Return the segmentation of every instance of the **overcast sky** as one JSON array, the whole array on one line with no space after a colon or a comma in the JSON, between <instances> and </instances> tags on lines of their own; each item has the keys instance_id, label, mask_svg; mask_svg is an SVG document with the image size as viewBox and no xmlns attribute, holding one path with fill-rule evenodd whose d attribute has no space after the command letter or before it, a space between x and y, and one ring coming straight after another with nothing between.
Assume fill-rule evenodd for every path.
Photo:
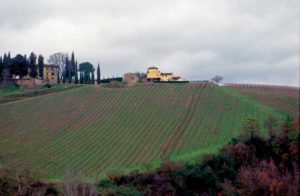
<instances>
[{"instance_id":1,"label":"overcast sky","mask_svg":"<svg viewBox=\"0 0 300 196\"><path fill-rule=\"evenodd\" d=\"M0 55L10 50L13 56L19 53L28 54L32 51L38 54L43 54L47 60L51 53L62 51L71 53L74 49L75 55L79 62L88 61L95 65L100 62L103 76L122 75L126 72L145 72L147 67L154 65L159 67L164 72L172 72L176 75L180 75L187 79L198 80L206 80L217 74L224 76L224 82L257 83L299 86L299 17L299 0L125 0L10 0L0 0Z\"/></svg>"}]
</instances>

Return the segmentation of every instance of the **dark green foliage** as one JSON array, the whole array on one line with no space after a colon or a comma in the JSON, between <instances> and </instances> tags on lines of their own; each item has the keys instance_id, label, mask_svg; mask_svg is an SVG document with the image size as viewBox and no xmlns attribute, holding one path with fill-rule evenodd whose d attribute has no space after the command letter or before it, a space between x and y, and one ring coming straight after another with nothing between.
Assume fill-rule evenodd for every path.
<instances>
[{"instance_id":1,"label":"dark green foliage","mask_svg":"<svg viewBox=\"0 0 300 196\"><path fill-rule=\"evenodd\" d=\"M112 78L109 78L100 80L101 83L105 83L118 82L122 82L123 80L123 78L121 77L116 77Z\"/></svg>"},{"instance_id":2,"label":"dark green foliage","mask_svg":"<svg viewBox=\"0 0 300 196\"><path fill-rule=\"evenodd\" d=\"M47 83L44 85L46 88L51 88L51 84Z\"/></svg>"},{"instance_id":3,"label":"dark green foliage","mask_svg":"<svg viewBox=\"0 0 300 196\"><path fill-rule=\"evenodd\" d=\"M79 64L79 70L81 74L82 72L83 78L83 83L86 84L91 84L93 81L92 82L93 74L95 70L92 64L88 62L84 62L84 63Z\"/></svg>"},{"instance_id":4,"label":"dark green foliage","mask_svg":"<svg viewBox=\"0 0 300 196\"><path fill-rule=\"evenodd\" d=\"M64 71L62 75L63 83L64 85L66 81L66 76Z\"/></svg>"},{"instance_id":5,"label":"dark green foliage","mask_svg":"<svg viewBox=\"0 0 300 196\"><path fill-rule=\"evenodd\" d=\"M93 71L92 74L91 84L95 84L95 75Z\"/></svg>"},{"instance_id":6,"label":"dark green foliage","mask_svg":"<svg viewBox=\"0 0 300 196\"><path fill-rule=\"evenodd\" d=\"M72 66L70 61L69 60L67 56L66 60L65 73L66 80L67 79L68 79L68 83L71 84L72 82L72 67L70 66Z\"/></svg>"},{"instance_id":7,"label":"dark green foliage","mask_svg":"<svg viewBox=\"0 0 300 196\"><path fill-rule=\"evenodd\" d=\"M100 66L98 63L97 70L97 84L100 84L101 76L100 70Z\"/></svg>"},{"instance_id":8,"label":"dark green foliage","mask_svg":"<svg viewBox=\"0 0 300 196\"><path fill-rule=\"evenodd\" d=\"M10 77L10 63L11 65L10 52L8 56L7 56L5 52L3 60L3 75L2 73L3 77L4 82L5 81L9 79Z\"/></svg>"},{"instance_id":9,"label":"dark green foliage","mask_svg":"<svg viewBox=\"0 0 300 196\"><path fill-rule=\"evenodd\" d=\"M58 72L57 77L57 82L59 85L60 81L60 72Z\"/></svg>"},{"instance_id":10,"label":"dark green foliage","mask_svg":"<svg viewBox=\"0 0 300 196\"><path fill-rule=\"evenodd\" d=\"M81 84L85 83L84 82L83 74L84 73L80 72L80 82L79 80L80 84Z\"/></svg>"},{"instance_id":11,"label":"dark green foliage","mask_svg":"<svg viewBox=\"0 0 300 196\"><path fill-rule=\"evenodd\" d=\"M27 64L26 57L19 54L11 60L10 65L10 72L11 76L12 74L20 76L20 78L22 78L28 74L28 69Z\"/></svg>"},{"instance_id":12,"label":"dark green foliage","mask_svg":"<svg viewBox=\"0 0 300 196\"><path fill-rule=\"evenodd\" d=\"M29 60L29 66L30 74L29 72L30 77L35 78L36 78L38 74L37 72L36 63L36 59L37 59L36 55L32 52L30 55Z\"/></svg>"},{"instance_id":13,"label":"dark green foliage","mask_svg":"<svg viewBox=\"0 0 300 196\"><path fill-rule=\"evenodd\" d=\"M1 55L0 57L0 80L4 79L3 78L3 60Z\"/></svg>"},{"instance_id":14,"label":"dark green foliage","mask_svg":"<svg viewBox=\"0 0 300 196\"><path fill-rule=\"evenodd\" d=\"M250 134L251 138L255 137L254 136L254 133L259 133L259 131L261 128L260 124L259 123L255 118L249 117L248 117L244 123L243 128L245 132Z\"/></svg>"},{"instance_id":15,"label":"dark green foliage","mask_svg":"<svg viewBox=\"0 0 300 196\"><path fill-rule=\"evenodd\" d=\"M44 57L41 55L38 56L38 62L39 72L39 76L42 80L44 76L43 77L44 71L43 73L44 65Z\"/></svg>"},{"instance_id":16,"label":"dark green foliage","mask_svg":"<svg viewBox=\"0 0 300 196\"><path fill-rule=\"evenodd\" d=\"M75 57L74 52L72 52L71 57L70 66L70 70L71 76L75 76L76 72L76 63L78 62L75 62Z\"/></svg>"},{"instance_id":17,"label":"dark green foliage","mask_svg":"<svg viewBox=\"0 0 300 196\"><path fill-rule=\"evenodd\" d=\"M75 76L75 84L78 84L79 80L78 82L78 64L76 60L75 67L75 74L74 72Z\"/></svg>"},{"instance_id":18,"label":"dark green foliage","mask_svg":"<svg viewBox=\"0 0 300 196\"><path fill-rule=\"evenodd\" d=\"M71 83L70 79L71 81L71 67L70 62L67 56L65 64L65 68L64 72L65 80L68 80L69 83Z\"/></svg>"}]
</instances>

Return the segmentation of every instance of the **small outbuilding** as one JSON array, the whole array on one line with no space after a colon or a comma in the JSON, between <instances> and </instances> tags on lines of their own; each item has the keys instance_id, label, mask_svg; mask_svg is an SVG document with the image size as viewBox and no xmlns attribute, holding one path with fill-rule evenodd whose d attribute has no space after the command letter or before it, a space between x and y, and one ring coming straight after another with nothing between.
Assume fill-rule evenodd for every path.
<instances>
[{"instance_id":1,"label":"small outbuilding","mask_svg":"<svg viewBox=\"0 0 300 196\"><path fill-rule=\"evenodd\" d=\"M128 84L128 85L132 85L136 84L139 80L139 78L137 74L135 73L127 73L125 74L124 75L124 82Z\"/></svg>"}]
</instances>

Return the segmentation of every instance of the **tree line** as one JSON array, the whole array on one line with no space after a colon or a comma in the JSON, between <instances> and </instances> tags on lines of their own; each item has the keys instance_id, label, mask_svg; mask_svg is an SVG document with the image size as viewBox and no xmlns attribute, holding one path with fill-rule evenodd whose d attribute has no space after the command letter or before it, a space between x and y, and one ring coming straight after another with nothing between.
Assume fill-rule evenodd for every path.
<instances>
[{"instance_id":1,"label":"tree line","mask_svg":"<svg viewBox=\"0 0 300 196\"><path fill-rule=\"evenodd\" d=\"M15 57L11 57L11 55L9 51L7 55L5 52L4 57L0 56L0 80L7 80L11 79L13 74L14 75L21 77L19 78L23 78L28 75L33 78L43 78L43 70L42 72L44 65L44 58L42 55L38 55L38 56L32 52L28 58L27 57L26 55L17 54ZM36 62L37 59L37 64Z\"/></svg>"},{"instance_id":2,"label":"tree line","mask_svg":"<svg viewBox=\"0 0 300 196\"><path fill-rule=\"evenodd\" d=\"M60 83L89 84L95 84L96 81L99 85L101 81L101 76L100 65L98 65L96 71L94 67L90 62L85 62L78 64L73 51L70 59L68 53L57 52L51 55L48 60L48 63L57 67L58 72L57 75L57 82ZM44 79L44 74L43 70L45 65L43 55L37 55L32 51L29 56L18 54L14 57L12 57L9 51L7 55L6 53L2 56L4 57L0 56L0 81L7 81L11 79L13 75L17 76L21 79L29 76L31 78ZM95 70L96 72L96 78L95 75Z\"/></svg>"}]
</instances>

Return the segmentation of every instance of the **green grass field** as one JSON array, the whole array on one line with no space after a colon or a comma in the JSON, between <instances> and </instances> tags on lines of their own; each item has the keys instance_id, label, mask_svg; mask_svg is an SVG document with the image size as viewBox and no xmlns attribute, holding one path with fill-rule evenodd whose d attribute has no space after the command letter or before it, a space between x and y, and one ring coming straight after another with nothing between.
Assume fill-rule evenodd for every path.
<instances>
[{"instance_id":1,"label":"green grass field","mask_svg":"<svg viewBox=\"0 0 300 196\"><path fill-rule=\"evenodd\" d=\"M75 171L82 171L89 179L96 176L101 177L113 171L129 171L134 169L147 170L157 166L161 160L168 159L189 161L198 158L202 154L215 152L232 138L239 136L243 121L248 117L254 117L263 123L270 114L278 118L283 118L285 114L235 89L227 87L220 87L210 84L189 84L185 85L165 84L157 84L153 85L138 85L133 87L115 88L105 88L89 85L53 94L45 95L8 103L0 104L0 156L5 158L24 162L43 172L44 177L57 180L67 168L71 168ZM262 135L266 134L267 130L263 129Z\"/></svg>"}]
</instances>

